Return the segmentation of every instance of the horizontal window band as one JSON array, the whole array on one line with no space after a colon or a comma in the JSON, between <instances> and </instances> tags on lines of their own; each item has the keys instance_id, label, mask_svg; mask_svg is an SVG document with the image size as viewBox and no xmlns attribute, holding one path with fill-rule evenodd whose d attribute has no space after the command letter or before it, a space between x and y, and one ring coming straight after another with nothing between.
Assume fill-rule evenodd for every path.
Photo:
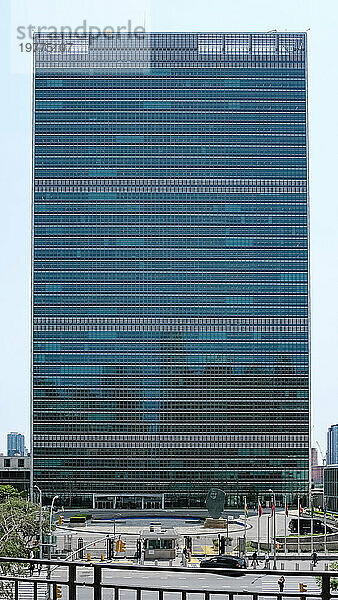
<instances>
[{"instance_id":1,"label":"horizontal window band","mask_svg":"<svg viewBox=\"0 0 338 600\"><path fill-rule=\"evenodd\" d=\"M167 442L186 442L186 436L183 434L155 434L151 433L147 434L120 434L82 433L81 432L74 434L70 433L54 434L50 434L46 433L43 435L33 433L35 442L44 441L70 441L78 442L79 440L83 443L88 441L92 441L96 443L109 441L114 443L121 442L152 442L156 443ZM258 434L254 433L244 434L235 434L231 433L227 434L192 434L191 441L196 442L218 442L222 441L227 442L235 441L246 442L250 442L278 443L279 441L286 442L296 442L303 443L308 441L308 436L301 433L294 434L290 433L286 434L282 432L272 434Z\"/></svg>"},{"instance_id":2,"label":"horizontal window band","mask_svg":"<svg viewBox=\"0 0 338 600\"><path fill-rule=\"evenodd\" d=\"M260 178L249 179L235 178L228 179L204 177L196 178L182 178L176 181L176 177L166 178L157 178L149 177L141 178L137 178L129 180L130 184L165 184L171 185L174 183L187 185L191 186L203 183L214 186L234 185L232 186L245 185L257 186L262 185L298 185L296 186L306 185L306 180L296 180L288 178L284 179L277 178L268 180ZM72 177L65 179L49 179L34 178L39 184L52 184L56 181L60 184L66 185L71 183L78 184L86 184L90 181L104 185L109 185L113 184L118 185L125 185L128 181L128 179L111 177L112 178L90 178L87 180Z\"/></svg>"},{"instance_id":3,"label":"horizontal window band","mask_svg":"<svg viewBox=\"0 0 338 600\"><path fill-rule=\"evenodd\" d=\"M70 322L85 323L90 322L94 323L101 322L124 323L130 323L134 324L145 323L151 323L156 324L160 323L167 324L184 324L188 323L197 324L203 323L218 324L250 324L254 323L264 325L270 325L288 323L301 324L307 322L307 318L297 317L235 317L160 317L144 316L140 317L136 316L131 317L115 316L110 317L92 316L81 317L67 315L69 316L37 317L39 323L41 318L46 323L72 323Z\"/></svg>"},{"instance_id":4,"label":"horizontal window band","mask_svg":"<svg viewBox=\"0 0 338 600\"><path fill-rule=\"evenodd\" d=\"M110 142L114 137L121 138L134 138L134 136L138 136L142 138L148 138L152 140L158 138L162 139L168 137L177 139L177 137L192 138L197 137L199 141L207 140L207 145L211 145L210 140L218 137L223 139L225 134L228 137L235 137L237 139L244 135L247 138L259 138L263 136L271 138L291 138L298 141L297 137L305 141L306 137L305 132L294 132L290 133L283 131L279 132L263 131L228 132L214 130L210 135L203 131L199 132L190 132L188 137L188 132L179 131L174 133L169 131L157 132L152 132L148 130L145 133L141 131L133 133L125 131L113 132L115 131L103 132L105 131L92 132L84 130L82 131L76 131L73 129L68 132L60 132L56 129L53 135L58 139L64 137L73 138L77 136L84 140L85 138L93 136L100 139L109 138ZM43 139L36 145L43 145L52 146L52 144L42 142L44 137L49 143L50 137L40 131L35 131L35 140ZM109 145L119 145L123 143L121 141L120 144L114 143ZM233 144L220 144L222 145L233 146ZM242 144L235 143L235 146L241 146ZM276 141L274 145L279 145ZM300 148L304 145L300 143ZM293 143L290 147L294 147Z\"/></svg>"}]
</instances>

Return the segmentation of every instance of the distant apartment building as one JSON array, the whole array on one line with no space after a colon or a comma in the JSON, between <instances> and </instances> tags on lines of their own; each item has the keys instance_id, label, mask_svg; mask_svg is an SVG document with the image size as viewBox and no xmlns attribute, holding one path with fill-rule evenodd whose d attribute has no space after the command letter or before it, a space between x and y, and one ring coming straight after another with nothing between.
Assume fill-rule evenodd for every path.
<instances>
[{"instance_id":1,"label":"distant apartment building","mask_svg":"<svg viewBox=\"0 0 338 600\"><path fill-rule=\"evenodd\" d=\"M14 456L16 455L25 456L27 453L25 446L25 438L23 434L16 432L11 432L7 434L7 452L8 456Z\"/></svg>"},{"instance_id":2,"label":"distant apartment building","mask_svg":"<svg viewBox=\"0 0 338 600\"><path fill-rule=\"evenodd\" d=\"M12 456L4 456L0 455L0 485L11 485L21 491L25 491L29 492L30 478L30 457Z\"/></svg>"},{"instance_id":3,"label":"distant apartment building","mask_svg":"<svg viewBox=\"0 0 338 600\"><path fill-rule=\"evenodd\" d=\"M338 464L338 423L329 427L327 437L327 465L334 465Z\"/></svg>"},{"instance_id":4,"label":"distant apartment building","mask_svg":"<svg viewBox=\"0 0 338 600\"><path fill-rule=\"evenodd\" d=\"M318 452L316 448L311 448L311 481L313 486L316 487L321 487L323 484L323 472L324 468L323 465L318 465Z\"/></svg>"},{"instance_id":5,"label":"distant apartment building","mask_svg":"<svg viewBox=\"0 0 338 600\"><path fill-rule=\"evenodd\" d=\"M323 480L324 466L322 465L318 465L313 467L312 468L312 474L311 478L312 484L316 487L321 487L323 484Z\"/></svg>"}]
</instances>

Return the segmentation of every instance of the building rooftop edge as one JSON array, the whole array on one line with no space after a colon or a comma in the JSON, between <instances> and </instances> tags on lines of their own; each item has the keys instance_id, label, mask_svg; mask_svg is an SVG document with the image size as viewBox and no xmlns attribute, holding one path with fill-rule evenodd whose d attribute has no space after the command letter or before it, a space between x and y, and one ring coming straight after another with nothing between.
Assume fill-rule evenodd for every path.
<instances>
[{"instance_id":1,"label":"building rooftop edge","mask_svg":"<svg viewBox=\"0 0 338 600\"><path fill-rule=\"evenodd\" d=\"M134 31L126 32L120 31L108 33L109 32L88 32L64 31L66 32L58 31L49 32L43 31L33 31L33 35L57 35L63 33L67 35L70 34L74 34L84 36L95 36L101 35L110 36L117 35L121 36L140 35L195 35L267 35L271 34L272 35L276 34L281 35L302 35L307 36L307 31L281 31L277 30L265 31L201 31L151 31L146 30L142 31Z\"/></svg>"}]
</instances>

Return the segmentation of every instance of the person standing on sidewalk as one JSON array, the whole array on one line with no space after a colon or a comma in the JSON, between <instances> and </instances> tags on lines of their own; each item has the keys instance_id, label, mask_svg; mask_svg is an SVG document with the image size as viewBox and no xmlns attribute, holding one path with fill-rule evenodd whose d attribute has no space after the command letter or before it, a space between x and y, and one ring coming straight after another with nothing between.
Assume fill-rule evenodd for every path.
<instances>
[{"instance_id":1,"label":"person standing on sidewalk","mask_svg":"<svg viewBox=\"0 0 338 600\"><path fill-rule=\"evenodd\" d=\"M264 568L265 568L269 569L270 561L270 557L268 553L266 553L265 556L265 563Z\"/></svg>"},{"instance_id":2,"label":"person standing on sidewalk","mask_svg":"<svg viewBox=\"0 0 338 600\"><path fill-rule=\"evenodd\" d=\"M282 592L284 591L285 579L283 575L278 579L279 591Z\"/></svg>"},{"instance_id":3,"label":"person standing on sidewalk","mask_svg":"<svg viewBox=\"0 0 338 600\"><path fill-rule=\"evenodd\" d=\"M314 551L311 556L311 559L313 563L314 568L315 567L318 561L318 556L316 552L317 551Z\"/></svg>"},{"instance_id":4,"label":"person standing on sidewalk","mask_svg":"<svg viewBox=\"0 0 338 600\"><path fill-rule=\"evenodd\" d=\"M258 566L258 556L256 551L254 551L252 555L252 567L255 568Z\"/></svg>"}]
</instances>

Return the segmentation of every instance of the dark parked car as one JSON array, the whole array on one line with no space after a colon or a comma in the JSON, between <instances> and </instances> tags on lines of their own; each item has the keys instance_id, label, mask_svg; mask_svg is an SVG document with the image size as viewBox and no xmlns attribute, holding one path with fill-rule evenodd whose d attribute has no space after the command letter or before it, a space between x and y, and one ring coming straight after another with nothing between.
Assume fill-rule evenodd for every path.
<instances>
[{"instance_id":1,"label":"dark parked car","mask_svg":"<svg viewBox=\"0 0 338 600\"><path fill-rule=\"evenodd\" d=\"M220 555L207 559L203 559L200 563L200 568L221 568L232 569L237 571L240 569L246 569L245 559L229 555ZM240 573L233 573L234 575L236 574L240 575Z\"/></svg>"},{"instance_id":2,"label":"dark parked car","mask_svg":"<svg viewBox=\"0 0 338 600\"><path fill-rule=\"evenodd\" d=\"M300 535L306 534L310 534L311 530L311 518L307 517L302 517L299 519L300 531ZM325 532L325 525L321 520L317 519L313 519L313 532L316 534L320 534ZM292 518L289 523L289 530L293 533L298 533L298 518ZM331 533L334 531L328 524L326 529L327 533Z\"/></svg>"}]
</instances>

